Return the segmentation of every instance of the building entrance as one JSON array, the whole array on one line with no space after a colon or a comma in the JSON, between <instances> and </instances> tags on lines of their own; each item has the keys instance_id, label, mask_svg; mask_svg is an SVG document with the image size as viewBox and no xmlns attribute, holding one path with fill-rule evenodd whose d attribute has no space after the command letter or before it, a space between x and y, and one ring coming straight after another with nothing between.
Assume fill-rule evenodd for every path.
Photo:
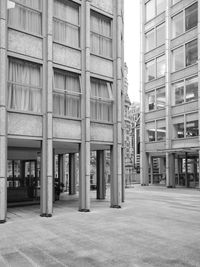
<instances>
[{"instance_id":1,"label":"building entrance","mask_svg":"<svg viewBox=\"0 0 200 267\"><path fill-rule=\"evenodd\" d=\"M21 202L28 201L37 201L39 200L40 192L39 194L40 186L40 172L39 161L37 160L8 160L7 165L8 170L7 177L7 197L8 203Z\"/></svg>"}]
</instances>

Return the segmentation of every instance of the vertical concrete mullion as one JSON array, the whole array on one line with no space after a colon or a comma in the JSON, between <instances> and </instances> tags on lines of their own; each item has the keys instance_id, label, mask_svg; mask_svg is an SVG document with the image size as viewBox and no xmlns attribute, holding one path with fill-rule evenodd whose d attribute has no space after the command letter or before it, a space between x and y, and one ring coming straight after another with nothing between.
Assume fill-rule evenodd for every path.
<instances>
[{"instance_id":1,"label":"vertical concrete mullion","mask_svg":"<svg viewBox=\"0 0 200 267\"><path fill-rule=\"evenodd\" d=\"M7 151L7 121L6 98L6 90L7 86L6 81L6 66L7 54L6 47L7 49L6 38L6 29L7 25L6 21L7 7L7 0L1 0L0 3L0 223L4 223L6 221L7 207Z\"/></svg>"},{"instance_id":2,"label":"vertical concrete mullion","mask_svg":"<svg viewBox=\"0 0 200 267\"><path fill-rule=\"evenodd\" d=\"M85 25L82 28L81 40L82 58L82 77L83 91L81 104L82 108L81 107L82 113L82 140L80 145L79 154L80 159L79 160L80 164L79 179L79 211L86 212L90 211L90 151L90 0L83 0L82 3L82 12L81 25Z\"/></svg>"},{"instance_id":3,"label":"vertical concrete mullion","mask_svg":"<svg viewBox=\"0 0 200 267\"><path fill-rule=\"evenodd\" d=\"M53 212L53 166L52 161L53 151L52 120L52 103L53 99L52 90L52 77L53 73L52 66L52 41L53 5L53 0L44 1L43 12L43 35L44 39L43 44L43 62L44 60L43 69L43 100L44 106L43 113L44 111L43 128L43 134L42 157L42 178L41 185L42 183L41 210L41 216L51 217Z\"/></svg>"},{"instance_id":4,"label":"vertical concrete mullion","mask_svg":"<svg viewBox=\"0 0 200 267\"><path fill-rule=\"evenodd\" d=\"M113 166L111 168L112 171L111 176L111 208L120 208L121 203L122 199L121 195L122 183L122 158L121 160L122 152L122 117L121 100L122 80L122 73L121 75L122 69L121 70L122 62L122 53L121 36L121 32L123 28L121 10L122 12L122 6L123 0L113 1L114 9L113 33L113 38L114 72L114 113L114 135L113 133L114 139L113 146L111 150L112 162L111 160Z\"/></svg>"},{"instance_id":5,"label":"vertical concrete mullion","mask_svg":"<svg viewBox=\"0 0 200 267\"><path fill-rule=\"evenodd\" d=\"M141 110L140 123L141 127L140 134L140 181L141 185L149 185L149 180L148 163L148 159L145 146L145 138L146 134L145 123L145 76L145 68L144 57L145 49L144 28L145 10L144 1L140 0L141 21L140 37L141 41L140 64L140 96Z\"/></svg>"}]
</instances>

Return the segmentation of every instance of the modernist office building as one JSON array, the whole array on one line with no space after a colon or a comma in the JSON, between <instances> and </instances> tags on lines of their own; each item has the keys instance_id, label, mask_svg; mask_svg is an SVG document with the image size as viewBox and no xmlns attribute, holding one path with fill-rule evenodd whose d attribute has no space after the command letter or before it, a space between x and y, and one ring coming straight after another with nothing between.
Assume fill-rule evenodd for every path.
<instances>
[{"instance_id":1,"label":"modernist office building","mask_svg":"<svg viewBox=\"0 0 200 267\"><path fill-rule=\"evenodd\" d=\"M122 154L122 111L121 106L123 78L123 0L9 0L0 0L0 7L0 222L4 222L6 218L7 203L25 200L29 201L40 198L41 216L51 216L53 211L53 199L54 163L55 155L59 155L59 176L63 175L63 155L69 154L70 189L72 193L74 189L75 163L75 153L79 153L79 211L90 211L90 151L97 151L98 163L98 187L100 198L104 182L104 150L110 150L111 156L111 207L119 207L122 200Z\"/></svg>"},{"instance_id":2,"label":"modernist office building","mask_svg":"<svg viewBox=\"0 0 200 267\"><path fill-rule=\"evenodd\" d=\"M141 184L146 185L154 183L166 184L167 187L181 186L192 187L199 187L199 160L200 138L199 134L200 104L199 73L200 69L199 58L200 14L198 1L194 0L141 0L141 7L142 26L141 37L142 41L141 54L141 122Z\"/></svg>"}]
</instances>

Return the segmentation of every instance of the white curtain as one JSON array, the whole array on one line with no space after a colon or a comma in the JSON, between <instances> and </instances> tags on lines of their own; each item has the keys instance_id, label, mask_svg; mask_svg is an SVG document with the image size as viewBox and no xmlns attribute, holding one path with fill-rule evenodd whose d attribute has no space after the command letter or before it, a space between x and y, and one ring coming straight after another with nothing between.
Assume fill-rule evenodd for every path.
<instances>
[{"instance_id":1,"label":"white curtain","mask_svg":"<svg viewBox=\"0 0 200 267\"><path fill-rule=\"evenodd\" d=\"M111 84L107 82L101 80L95 79L91 79L91 119L96 120L103 121L112 122L112 102L113 96Z\"/></svg>"},{"instance_id":2,"label":"white curtain","mask_svg":"<svg viewBox=\"0 0 200 267\"><path fill-rule=\"evenodd\" d=\"M79 7L77 4L68 2L68 1L64 2L59 0L55 0L54 3L54 24L53 28L54 40L75 47L79 47Z\"/></svg>"},{"instance_id":3,"label":"white curtain","mask_svg":"<svg viewBox=\"0 0 200 267\"><path fill-rule=\"evenodd\" d=\"M41 86L40 67L37 65L18 60L9 60L9 66L8 89L8 108L18 110L26 111L41 112Z\"/></svg>"},{"instance_id":4,"label":"white curtain","mask_svg":"<svg viewBox=\"0 0 200 267\"><path fill-rule=\"evenodd\" d=\"M112 52L111 25L111 20L107 19L107 18L94 13L92 13L91 18L91 51L94 53L102 55L107 57L111 57L112 56Z\"/></svg>"},{"instance_id":5,"label":"white curtain","mask_svg":"<svg viewBox=\"0 0 200 267\"><path fill-rule=\"evenodd\" d=\"M54 89L53 106L54 114L63 116L76 117L76 118L80 117L80 83L79 76L76 74L69 73L69 72L65 73L55 72L54 75Z\"/></svg>"},{"instance_id":6,"label":"white curtain","mask_svg":"<svg viewBox=\"0 0 200 267\"><path fill-rule=\"evenodd\" d=\"M42 18L41 13L17 4L17 2L21 2L20 3L32 8L39 10L40 8L40 1L38 0L37 1L31 0L19 0L21 1L16 1L16 3L15 8L11 9L8 10L8 19L9 25L23 30L29 32L41 35L42 31Z\"/></svg>"}]
</instances>

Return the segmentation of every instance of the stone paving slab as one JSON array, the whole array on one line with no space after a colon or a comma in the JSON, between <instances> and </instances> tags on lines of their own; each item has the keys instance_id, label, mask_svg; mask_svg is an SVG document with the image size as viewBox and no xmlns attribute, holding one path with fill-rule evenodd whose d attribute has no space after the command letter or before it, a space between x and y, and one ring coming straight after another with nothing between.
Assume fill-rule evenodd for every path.
<instances>
[{"instance_id":1,"label":"stone paving slab","mask_svg":"<svg viewBox=\"0 0 200 267\"><path fill-rule=\"evenodd\" d=\"M56 202L54 206L54 214L52 218L40 218L39 213L39 206L9 208L7 222L0 226L0 267L8 266L15 267L31 266L52 267L56 266L83 267L122 267L147 266L158 267L173 266L200 267L200 191L196 190L174 189L167 189L163 187L147 187L135 186L126 190L126 202L122 204L122 209L110 209L109 193L105 201L96 201L95 192L91 192L91 213L79 213L77 197L69 197L64 194L61 201Z\"/></svg>"}]
</instances>

